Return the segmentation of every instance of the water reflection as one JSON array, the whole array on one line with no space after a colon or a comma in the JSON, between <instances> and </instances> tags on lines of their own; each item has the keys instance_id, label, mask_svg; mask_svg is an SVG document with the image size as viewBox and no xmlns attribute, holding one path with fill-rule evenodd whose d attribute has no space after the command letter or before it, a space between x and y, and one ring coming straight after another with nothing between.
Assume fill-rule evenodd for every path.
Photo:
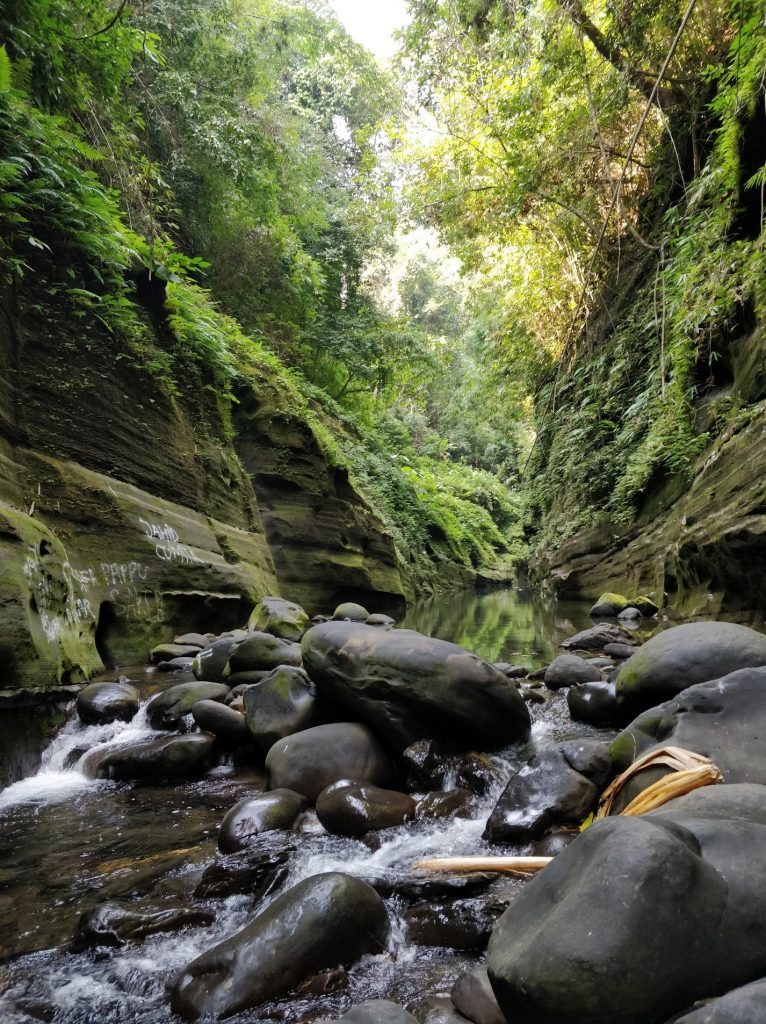
<instances>
[{"instance_id":1,"label":"water reflection","mask_svg":"<svg viewBox=\"0 0 766 1024\"><path fill-rule=\"evenodd\" d=\"M559 643L572 634L595 624L588 614L592 601L561 600L523 589L497 589L481 595L469 591L421 600L409 608L400 626L457 643L490 661L508 661L534 668L547 664L560 653ZM653 622L643 625L638 634L643 638L658 628L658 624Z\"/></svg>"}]
</instances>

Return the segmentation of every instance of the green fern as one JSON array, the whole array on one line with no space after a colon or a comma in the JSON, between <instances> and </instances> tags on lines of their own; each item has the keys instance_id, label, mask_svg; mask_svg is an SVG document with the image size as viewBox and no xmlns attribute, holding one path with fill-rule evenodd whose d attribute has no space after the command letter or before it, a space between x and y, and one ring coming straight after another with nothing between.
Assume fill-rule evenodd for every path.
<instances>
[{"instance_id":1,"label":"green fern","mask_svg":"<svg viewBox=\"0 0 766 1024\"><path fill-rule=\"evenodd\" d=\"M13 70L11 60L4 45L0 45L0 92L9 92L13 85Z\"/></svg>"}]
</instances>

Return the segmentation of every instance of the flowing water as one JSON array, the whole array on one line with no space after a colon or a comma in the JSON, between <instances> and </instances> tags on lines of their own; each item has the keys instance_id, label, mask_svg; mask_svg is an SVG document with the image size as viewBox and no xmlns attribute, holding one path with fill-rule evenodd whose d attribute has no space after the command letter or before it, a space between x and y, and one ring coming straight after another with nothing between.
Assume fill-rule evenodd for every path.
<instances>
[{"instance_id":1,"label":"flowing water","mask_svg":"<svg viewBox=\"0 0 766 1024\"><path fill-rule=\"evenodd\" d=\"M4 1024L44 1021L53 1024L161 1024L172 1021L164 986L182 966L253 918L252 897L196 900L191 895L204 870L215 859L217 827L226 810L242 797L265 788L267 780L261 770L219 766L197 781L170 787L141 786L86 779L78 767L84 752L99 745L127 743L149 732L144 703L132 723L85 727L72 715L44 752L39 772L0 791L0 1021ZM480 840L486 818L506 778L535 752L565 737L598 734L597 730L570 722L561 692L530 708L534 722L531 743L495 754L499 780L472 817L445 822L419 822L379 834L380 844L376 850L359 841L326 835L311 814L305 819L290 866L287 885L323 871L340 870L366 878L406 873L420 857L498 852ZM545 602L517 590L502 590L479 597L471 593L422 602L410 610L401 625L460 643L491 661L508 661L536 668L555 657L560 640L591 623L584 603ZM291 1021L332 1018L362 999L385 997L406 1005L426 996L445 996L460 973L476 962L477 956L449 949L408 945L400 924L403 902L395 897L387 901L393 923L390 947L383 956L367 957L349 971L347 988L328 996L290 999L232 1017L239 1024L277 1019ZM68 950L79 915L108 901L138 912L199 906L216 912L214 924L156 936L115 949L74 954ZM123 670L147 699L159 687L187 679L176 674L162 678L145 669ZM490 895L509 901L524 883L506 878L493 883Z\"/></svg>"}]
</instances>

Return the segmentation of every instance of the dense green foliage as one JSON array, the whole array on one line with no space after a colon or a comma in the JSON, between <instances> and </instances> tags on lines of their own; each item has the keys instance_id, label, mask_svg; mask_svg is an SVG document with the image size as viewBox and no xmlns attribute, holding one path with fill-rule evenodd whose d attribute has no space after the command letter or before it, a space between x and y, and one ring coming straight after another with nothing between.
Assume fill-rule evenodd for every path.
<instances>
[{"instance_id":1,"label":"dense green foliage","mask_svg":"<svg viewBox=\"0 0 766 1024\"><path fill-rule=\"evenodd\" d=\"M96 0L74 4L66 0L3 0L0 7L0 254L3 283L75 337L81 319L108 331L117 350L176 392L189 360L198 365L199 380L215 393L231 432L230 404L251 373L265 374L286 407L306 418L333 463L344 468L395 537L401 557L418 573L429 574L428 559L496 571L500 561L523 556L517 503L488 469L516 466L512 440L487 457L476 436L481 414L467 426L457 412L440 418L435 400L425 440L406 424L402 397L418 375L421 405L433 382L447 394L446 367L469 330L462 319L449 329L421 319L412 296L385 305L376 293L388 281L381 269L394 258L396 216L390 142L380 126L400 110L397 84L319 3L278 0L148 0L140 5ZM447 453L464 457L466 466L448 462ZM450 430L464 438L451 452Z\"/></svg>"}]
</instances>

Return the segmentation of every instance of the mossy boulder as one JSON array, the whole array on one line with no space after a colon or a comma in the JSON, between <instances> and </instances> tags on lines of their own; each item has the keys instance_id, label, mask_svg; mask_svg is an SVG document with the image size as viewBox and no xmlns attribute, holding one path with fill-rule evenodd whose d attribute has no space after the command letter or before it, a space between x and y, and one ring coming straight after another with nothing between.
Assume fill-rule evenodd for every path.
<instances>
[{"instance_id":1,"label":"mossy boulder","mask_svg":"<svg viewBox=\"0 0 766 1024\"><path fill-rule=\"evenodd\" d=\"M247 627L249 631L261 631L291 641L299 641L309 625L309 616L300 605L280 598L271 596L262 598L256 606L248 621Z\"/></svg>"},{"instance_id":2,"label":"mossy boulder","mask_svg":"<svg viewBox=\"0 0 766 1024\"><path fill-rule=\"evenodd\" d=\"M627 598L620 594L611 592L607 592L602 594L591 608L589 613L591 617L616 617L629 606L629 602Z\"/></svg>"},{"instance_id":3,"label":"mossy boulder","mask_svg":"<svg viewBox=\"0 0 766 1024\"><path fill-rule=\"evenodd\" d=\"M743 668L766 665L766 635L739 624L725 622L706 621L683 624L660 632L645 643L622 665L615 681L617 696L638 706L648 707L672 697L688 686L708 680L718 678Z\"/></svg>"},{"instance_id":4,"label":"mossy boulder","mask_svg":"<svg viewBox=\"0 0 766 1024\"><path fill-rule=\"evenodd\" d=\"M318 723L319 716L315 686L303 670L292 666L280 666L255 684L244 688L243 697L247 728L259 747L266 752L279 740L312 727Z\"/></svg>"},{"instance_id":5,"label":"mossy boulder","mask_svg":"<svg viewBox=\"0 0 766 1024\"><path fill-rule=\"evenodd\" d=\"M248 671L270 671L281 665L301 666L301 649L299 644L261 631L252 631L232 648L229 658L228 673L233 674Z\"/></svg>"}]
</instances>

